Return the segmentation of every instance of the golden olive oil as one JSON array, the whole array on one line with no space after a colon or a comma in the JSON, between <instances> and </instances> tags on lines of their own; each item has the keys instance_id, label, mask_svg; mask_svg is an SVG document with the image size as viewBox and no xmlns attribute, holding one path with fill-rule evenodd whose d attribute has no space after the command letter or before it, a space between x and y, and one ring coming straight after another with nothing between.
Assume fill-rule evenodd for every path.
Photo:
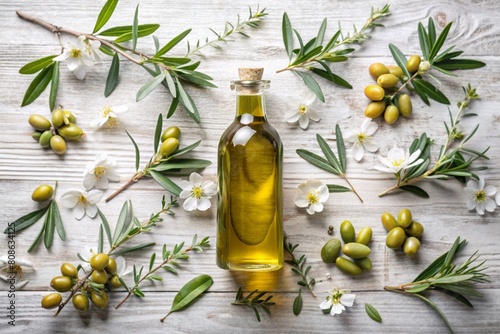
<instances>
[{"instance_id":1,"label":"golden olive oil","mask_svg":"<svg viewBox=\"0 0 500 334\"><path fill-rule=\"evenodd\" d=\"M282 180L282 144L277 132L267 121L263 91L268 85L268 81L254 80L232 82L232 87L237 91L236 118L222 136L219 144L218 157L218 178L219 182L217 248L217 263L222 269L267 271L280 269L283 264Z\"/></svg>"}]
</instances>

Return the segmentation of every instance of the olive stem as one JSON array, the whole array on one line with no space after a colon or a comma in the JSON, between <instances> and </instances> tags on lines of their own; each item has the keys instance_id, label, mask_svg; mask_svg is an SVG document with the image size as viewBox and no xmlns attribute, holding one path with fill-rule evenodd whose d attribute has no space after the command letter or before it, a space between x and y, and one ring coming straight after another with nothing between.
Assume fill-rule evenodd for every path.
<instances>
[{"instance_id":1,"label":"olive stem","mask_svg":"<svg viewBox=\"0 0 500 334\"><path fill-rule=\"evenodd\" d=\"M361 202L362 204L363 202L363 200L353 186L345 175L343 177L344 179L348 184L351 188L351 189L355 194Z\"/></svg>"},{"instance_id":2,"label":"olive stem","mask_svg":"<svg viewBox=\"0 0 500 334\"><path fill-rule=\"evenodd\" d=\"M65 301L60 304L59 305L54 317L58 316L58 315L66 305L72 298L82 287L86 282L91 275L94 270L92 268L85 276L83 279L79 280L79 282L71 289L71 293L70 294L66 299Z\"/></svg>"},{"instance_id":3,"label":"olive stem","mask_svg":"<svg viewBox=\"0 0 500 334\"><path fill-rule=\"evenodd\" d=\"M132 184L139 181L142 177L146 175L143 170L142 172L138 172L132 177L124 184L109 196L105 199L105 202L109 202L111 200L119 194L126 189Z\"/></svg>"}]
</instances>

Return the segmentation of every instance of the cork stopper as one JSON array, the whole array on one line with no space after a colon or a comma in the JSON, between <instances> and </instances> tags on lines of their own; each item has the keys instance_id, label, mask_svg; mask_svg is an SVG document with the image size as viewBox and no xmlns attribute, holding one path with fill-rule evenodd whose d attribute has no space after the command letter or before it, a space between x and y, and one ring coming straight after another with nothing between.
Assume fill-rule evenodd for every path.
<instances>
[{"instance_id":1,"label":"cork stopper","mask_svg":"<svg viewBox=\"0 0 500 334\"><path fill-rule=\"evenodd\" d=\"M263 73L264 69L262 68L239 68L238 71L239 76L240 80L262 80Z\"/></svg>"},{"instance_id":2,"label":"cork stopper","mask_svg":"<svg viewBox=\"0 0 500 334\"><path fill-rule=\"evenodd\" d=\"M235 89L241 94L257 94L263 88L268 88L269 81L262 80L264 69L262 68L238 68L239 79L241 80L231 82L231 89Z\"/></svg>"}]
</instances>

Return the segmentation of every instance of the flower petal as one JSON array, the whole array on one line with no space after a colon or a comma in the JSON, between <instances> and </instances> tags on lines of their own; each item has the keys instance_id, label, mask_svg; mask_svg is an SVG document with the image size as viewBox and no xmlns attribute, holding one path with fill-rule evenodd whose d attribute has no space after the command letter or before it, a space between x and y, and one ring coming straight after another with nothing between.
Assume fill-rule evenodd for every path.
<instances>
[{"instance_id":1,"label":"flower petal","mask_svg":"<svg viewBox=\"0 0 500 334\"><path fill-rule=\"evenodd\" d=\"M87 201L91 204L95 204L98 203L101 199L103 195L103 192L99 190L95 189L92 189L94 190L89 191L86 197L87 197Z\"/></svg>"},{"instance_id":2,"label":"flower petal","mask_svg":"<svg viewBox=\"0 0 500 334\"><path fill-rule=\"evenodd\" d=\"M475 209L477 202L476 204L475 198L472 198L467 201L467 209L470 211L474 209Z\"/></svg>"},{"instance_id":3,"label":"flower petal","mask_svg":"<svg viewBox=\"0 0 500 334\"><path fill-rule=\"evenodd\" d=\"M362 159L364 155L364 150L362 145L358 142L357 142L353 145L352 150L353 158L357 161L363 160Z\"/></svg>"},{"instance_id":4,"label":"flower petal","mask_svg":"<svg viewBox=\"0 0 500 334\"><path fill-rule=\"evenodd\" d=\"M73 210L74 215L77 220L81 220L85 215L85 208L80 204L79 204L75 206Z\"/></svg>"},{"instance_id":5,"label":"flower petal","mask_svg":"<svg viewBox=\"0 0 500 334\"><path fill-rule=\"evenodd\" d=\"M98 177L95 183L95 187L98 189L102 189L104 190L108 188L109 186L109 182L107 177L105 176L103 176L99 178Z\"/></svg>"},{"instance_id":6,"label":"flower petal","mask_svg":"<svg viewBox=\"0 0 500 334\"><path fill-rule=\"evenodd\" d=\"M376 152L378 150L378 146L375 144L371 138L368 139L367 138L363 144L363 145L366 150L370 152Z\"/></svg>"},{"instance_id":7,"label":"flower petal","mask_svg":"<svg viewBox=\"0 0 500 334\"><path fill-rule=\"evenodd\" d=\"M352 307L355 300L356 296L355 294L343 294L341 298L340 297L340 301L344 306L351 307Z\"/></svg>"},{"instance_id":8,"label":"flower petal","mask_svg":"<svg viewBox=\"0 0 500 334\"><path fill-rule=\"evenodd\" d=\"M184 201L183 206L184 210L188 211L192 211L196 210L197 206L197 200L193 197L189 197Z\"/></svg>"},{"instance_id":9,"label":"flower petal","mask_svg":"<svg viewBox=\"0 0 500 334\"><path fill-rule=\"evenodd\" d=\"M192 196L192 191L191 189L187 190L185 189L184 191L183 189L179 196L179 198L184 199L188 198Z\"/></svg>"},{"instance_id":10,"label":"flower petal","mask_svg":"<svg viewBox=\"0 0 500 334\"><path fill-rule=\"evenodd\" d=\"M309 108L308 109L307 113L310 119L317 122L318 120L319 122L320 118L319 114L315 109Z\"/></svg>"},{"instance_id":11,"label":"flower petal","mask_svg":"<svg viewBox=\"0 0 500 334\"><path fill-rule=\"evenodd\" d=\"M490 198L487 198L485 203L484 204L485 210L489 212L494 212L496 208L496 204L494 200Z\"/></svg>"},{"instance_id":12,"label":"flower petal","mask_svg":"<svg viewBox=\"0 0 500 334\"><path fill-rule=\"evenodd\" d=\"M81 80L85 79L86 75L86 68L85 66L81 66L79 67L73 71L73 72L77 79Z\"/></svg>"},{"instance_id":13,"label":"flower petal","mask_svg":"<svg viewBox=\"0 0 500 334\"><path fill-rule=\"evenodd\" d=\"M294 112L290 112L284 115L285 119L288 123L296 123L299 119L301 115L298 111L292 111Z\"/></svg>"},{"instance_id":14,"label":"flower petal","mask_svg":"<svg viewBox=\"0 0 500 334\"><path fill-rule=\"evenodd\" d=\"M83 180L83 185L86 190L91 190L95 185L95 177L94 175L89 173L85 173Z\"/></svg>"},{"instance_id":15,"label":"flower petal","mask_svg":"<svg viewBox=\"0 0 500 334\"><path fill-rule=\"evenodd\" d=\"M201 211L205 211L207 210L211 207L211 203L209 199L205 197L201 197L198 201L197 205L197 209Z\"/></svg>"},{"instance_id":16,"label":"flower petal","mask_svg":"<svg viewBox=\"0 0 500 334\"><path fill-rule=\"evenodd\" d=\"M299 118L299 125L302 129L306 130L309 124L309 118L307 114L301 114Z\"/></svg>"},{"instance_id":17,"label":"flower petal","mask_svg":"<svg viewBox=\"0 0 500 334\"><path fill-rule=\"evenodd\" d=\"M189 182L190 182L192 186L199 186L202 184L203 180L202 176L199 174L195 172L194 172L190 174L189 178Z\"/></svg>"},{"instance_id":18,"label":"flower petal","mask_svg":"<svg viewBox=\"0 0 500 334\"><path fill-rule=\"evenodd\" d=\"M330 315L335 316L333 315L340 314L341 314L344 309L345 311L345 307L342 304L338 303L337 304L333 304L331 309L330 311Z\"/></svg>"},{"instance_id":19,"label":"flower petal","mask_svg":"<svg viewBox=\"0 0 500 334\"><path fill-rule=\"evenodd\" d=\"M98 210L97 206L94 204L87 206L86 211L87 216L89 216L91 218L95 218L97 214Z\"/></svg>"},{"instance_id":20,"label":"flower petal","mask_svg":"<svg viewBox=\"0 0 500 334\"><path fill-rule=\"evenodd\" d=\"M319 306L321 309L325 310L329 310L332 306L332 304L331 299L325 299Z\"/></svg>"},{"instance_id":21,"label":"flower petal","mask_svg":"<svg viewBox=\"0 0 500 334\"><path fill-rule=\"evenodd\" d=\"M294 201L294 203L297 207L302 208L308 207L309 205L309 201L306 199L301 197L297 197Z\"/></svg>"},{"instance_id":22,"label":"flower petal","mask_svg":"<svg viewBox=\"0 0 500 334\"><path fill-rule=\"evenodd\" d=\"M495 195L497 191L496 187L492 186L488 186L483 189L484 193L485 191L486 196L491 196Z\"/></svg>"}]
</instances>

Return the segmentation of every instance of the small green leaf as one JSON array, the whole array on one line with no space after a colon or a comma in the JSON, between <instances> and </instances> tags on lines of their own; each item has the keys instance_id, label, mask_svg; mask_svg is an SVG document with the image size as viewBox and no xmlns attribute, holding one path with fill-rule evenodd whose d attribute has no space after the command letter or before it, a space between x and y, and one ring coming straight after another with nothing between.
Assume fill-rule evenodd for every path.
<instances>
[{"instance_id":1,"label":"small green leaf","mask_svg":"<svg viewBox=\"0 0 500 334\"><path fill-rule=\"evenodd\" d=\"M113 92L116 87L118 83L120 64L120 62L119 57L117 53L115 53L112 60L108 74L106 82L104 96L107 97Z\"/></svg>"},{"instance_id":2,"label":"small green leaf","mask_svg":"<svg viewBox=\"0 0 500 334\"><path fill-rule=\"evenodd\" d=\"M373 320L377 322L382 322L382 319L379 313L375 307L368 303L365 303L365 310L368 316Z\"/></svg>"},{"instance_id":3,"label":"small green leaf","mask_svg":"<svg viewBox=\"0 0 500 334\"><path fill-rule=\"evenodd\" d=\"M314 153L303 149L297 149L296 151L299 156L310 163L324 170L332 173L336 175L339 175L337 170L332 166L330 165L329 161Z\"/></svg>"},{"instance_id":4,"label":"small green leaf","mask_svg":"<svg viewBox=\"0 0 500 334\"><path fill-rule=\"evenodd\" d=\"M98 243L98 253L102 253L103 251L103 246L104 242L103 235L103 228L102 223L99 228Z\"/></svg>"},{"instance_id":5,"label":"small green leaf","mask_svg":"<svg viewBox=\"0 0 500 334\"><path fill-rule=\"evenodd\" d=\"M171 74L170 75L170 71L166 71L166 77L165 77L168 89L173 98L176 98L177 96L177 90Z\"/></svg>"},{"instance_id":6,"label":"small green leaf","mask_svg":"<svg viewBox=\"0 0 500 334\"><path fill-rule=\"evenodd\" d=\"M282 22L282 33L285 49L290 60L291 60L293 53L293 32L291 23L288 16L286 12L284 12Z\"/></svg>"},{"instance_id":7,"label":"small green leaf","mask_svg":"<svg viewBox=\"0 0 500 334\"><path fill-rule=\"evenodd\" d=\"M300 76L308 88L313 92L314 92L320 101L325 102L325 98L321 89L321 88L314 78L310 75L304 72L300 71L293 71L296 73Z\"/></svg>"},{"instance_id":8,"label":"small green leaf","mask_svg":"<svg viewBox=\"0 0 500 334\"><path fill-rule=\"evenodd\" d=\"M424 291L429 288L431 284L429 283L423 283L415 285L412 288L404 290L407 292L410 293L418 293Z\"/></svg>"},{"instance_id":9,"label":"small green leaf","mask_svg":"<svg viewBox=\"0 0 500 334\"><path fill-rule=\"evenodd\" d=\"M137 45L138 33L138 21L139 3L136 7L132 28L132 50L136 51L135 50Z\"/></svg>"},{"instance_id":10,"label":"small green leaf","mask_svg":"<svg viewBox=\"0 0 500 334\"><path fill-rule=\"evenodd\" d=\"M441 277L434 280L433 279L433 283L438 284L452 284L462 282L470 279L475 276L472 274L464 274L462 275L451 276L445 277Z\"/></svg>"},{"instance_id":11,"label":"small green leaf","mask_svg":"<svg viewBox=\"0 0 500 334\"><path fill-rule=\"evenodd\" d=\"M15 221L13 223L9 223L7 228L4 231L5 235L11 233L13 229L14 229L16 233L21 231L29 227L38 221L47 211L50 205L50 202L46 207L29 213L19 218Z\"/></svg>"},{"instance_id":12,"label":"small green leaf","mask_svg":"<svg viewBox=\"0 0 500 334\"><path fill-rule=\"evenodd\" d=\"M174 298L171 309L170 310L165 317L160 320L163 322L167 316L173 312L179 311L190 305L192 303L204 292L213 284L213 279L209 275L203 274L194 278L184 285Z\"/></svg>"},{"instance_id":13,"label":"small green leaf","mask_svg":"<svg viewBox=\"0 0 500 334\"><path fill-rule=\"evenodd\" d=\"M42 227L39 232L35 238L33 242L30 246L27 251L29 253L36 247L40 240L45 230L46 227L45 220L44 223L42 226Z\"/></svg>"},{"instance_id":14,"label":"small green leaf","mask_svg":"<svg viewBox=\"0 0 500 334\"><path fill-rule=\"evenodd\" d=\"M170 154L169 158L172 158L180 156L193 150L199 146L201 142L201 140L199 140L194 143L190 145L184 147L177 150L171 155Z\"/></svg>"},{"instance_id":15,"label":"small green leaf","mask_svg":"<svg viewBox=\"0 0 500 334\"><path fill-rule=\"evenodd\" d=\"M331 193L348 192L352 191L351 189L344 186L332 184L327 184L327 186L330 194Z\"/></svg>"},{"instance_id":16,"label":"small green leaf","mask_svg":"<svg viewBox=\"0 0 500 334\"><path fill-rule=\"evenodd\" d=\"M450 104L450 102L446 96L438 89L433 85L427 81L420 79L414 79L413 82L414 87L418 87L419 91L421 91L426 94L425 95L434 100L440 103L448 105Z\"/></svg>"},{"instance_id":17,"label":"small green leaf","mask_svg":"<svg viewBox=\"0 0 500 334\"><path fill-rule=\"evenodd\" d=\"M299 289L299 293L295 299L294 298L293 308L293 312L295 316L298 316L302 310L303 302L301 294L301 289Z\"/></svg>"},{"instance_id":18,"label":"small green leaf","mask_svg":"<svg viewBox=\"0 0 500 334\"><path fill-rule=\"evenodd\" d=\"M19 73L22 74L34 74L45 68L53 63L53 58L54 58L58 55L51 55L33 61L26 64L22 67L20 68Z\"/></svg>"},{"instance_id":19,"label":"small green leaf","mask_svg":"<svg viewBox=\"0 0 500 334\"><path fill-rule=\"evenodd\" d=\"M138 147L138 146L133 138L128 132L129 131L125 130L126 133L132 142L135 150L135 165L136 173L139 169L140 159L140 151Z\"/></svg>"},{"instance_id":20,"label":"small green leaf","mask_svg":"<svg viewBox=\"0 0 500 334\"><path fill-rule=\"evenodd\" d=\"M154 246L157 243L153 242L146 242L148 243L144 243L130 247L126 248L121 248L117 250L112 252L113 255L118 256L130 253L137 251Z\"/></svg>"},{"instance_id":21,"label":"small green leaf","mask_svg":"<svg viewBox=\"0 0 500 334\"><path fill-rule=\"evenodd\" d=\"M451 71L460 70L467 70L480 68L485 66L487 65L483 62L477 60L467 59L451 59L447 60L444 60L433 64L433 67L437 66L442 69L445 70Z\"/></svg>"},{"instance_id":22,"label":"small green leaf","mask_svg":"<svg viewBox=\"0 0 500 334\"><path fill-rule=\"evenodd\" d=\"M58 90L59 80L59 62L55 62L53 66L52 76L51 83L51 87L49 97L49 108L51 111L54 110Z\"/></svg>"},{"instance_id":23,"label":"small green leaf","mask_svg":"<svg viewBox=\"0 0 500 334\"><path fill-rule=\"evenodd\" d=\"M30 104L37 99L40 95L46 88L52 79L52 75L54 66L53 64L44 68L33 80L29 86L24 96L21 106L25 106Z\"/></svg>"},{"instance_id":24,"label":"small green leaf","mask_svg":"<svg viewBox=\"0 0 500 334\"><path fill-rule=\"evenodd\" d=\"M118 43L129 41L132 37L132 25L122 26L113 27L98 34L102 36L115 37L120 37L114 41ZM138 37L144 37L149 35L155 32L160 26L159 24L145 24L141 25L138 25Z\"/></svg>"},{"instance_id":25,"label":"small green leaf","mask_svg":"<svg viewBox=\"0 0 500 334\"><path fill-rule=\"evenodd\" d=\"M336 129L335 131L337 148L338 158L340 163L341 169L341 171L344 175L346 172L346 151L344 142L341 130L339 125L337 123L336 125Z\"/></svg>"},{"instance_id":26,"label":"small green leaf","mask_svg":"<svg viewBox=\"0 0 500 334\"><path fill-rule=\"evenodd\" d=\"M172 116L177 108L179 103L179 99L177 98L173 98L170 106L166 116L168 120L171 116Z\"/></svg>"},{"instance_id":27,"label":"small green leaf","mask_svg":"<svg viewBox=\"0 0 500 334\"><path fill-rule=\"evenodd\" d=\"M102 212L98 209L98 214L101 219L102 224L108 240L110 248L112 245L112 240L110 227L108 222L106 218Z\"/></svg>"},{"instance_id":28,"label":"small green leaf","mask_svg":"<svg viewBox=\"0 0 500 334\"><path fill-rule=\"evenodd\" d=\"M169 160L163 163L161 163L155 167L151 169L158 172L162 172L170 170L194 169L200 169L205 168L211 165L211 161L202 159L176 159L174 160Z\"/></svg>"},{"instance_id":29,"label":"small green leaf","mask_svg":"<svg viewBox=\"0 0 500 334\"><path fill-rule=\"evenodd\" d=\"M452 329L451 325L446 317L435 303L423 296L419 294L413 294L411 295L416 296L418 297L424 301L436 311L445 322L448 329L449 329L450 333L453 333L453 329Z\"/></svg>"},{"instance_id":30,"label":"small green leaf","mask_svg":"<svg viewBox=\"0 0 500 334\"><path fill-rule=\"evenodd\" d=\"M55 228L55 221L54 221L52 212L53 212L52 201L49 207L47 214L45 218L44 226L45 226L44 240L44 244L47 249L51 247L53 239Z\"/></svg>"},{"instance_id":31,"label":"small green leaf","mask_svg":"<svg viewBox=\"0 0 500 334\"><path fill-rule=\"evenodd\" d=\"M445 27L440 34L437 39L431 47L431 48L429 52L429 60L432 61L439 51L443 45L446 39L450 29L452 25L452 21L445 26Z\"/></svg>"},{"instance_id":32,"label":"small green leaf","mask_svg":"<svg viewBox=\"0 0 500 334\"><path fill-rule=\"evenodd\" d=\"M190 99L188 98L188 94L184 89L180 82L178 80L177 85L180 96L180 100L190 113L194 113L194 109Z\"/></svg>"},{"instance_id":33,"label":"small green leaf","mask_svg":"<svg viewBox=\"0 0 500 334\"><path fill-rule=\"evenodd\" d=\"M175 37L170 41L155 54L154 57L159 57L171 50L174 47L180 42L190 33L192 29L187 29Z\"/></svg>"},{"instance_id":34,"label":"small green leaf","mask_svg":"<svg viewBox=\"0 0 500 334\"><path fill-rule=\"evenodd\" d=\"M314 43L314 45L313 47L321 46L324 40L324 37L327 26L327 20L328 19L324 18L321 25Z\"/></svg>"},{"instance_id":35,"label":"small green leaf","mask_svg":"<svg viewBox=\"0 0 500 334\"><path fill-rule=\"evenodd\" d=\"M182 190L180 187L166 176L158 172L151 170L150 169L149 173L158 184L174 195L179 196Z\"/></svg>"},{"instance_id":36,"label":"small green leaf","mask_svg":"<svg viewBox=\"0 0 500 334\"><path fill-rule=\"evenodd\" d=\"M156 258L156 253L153 253L151 256L149 266L149 272L151 272L153 268Z\"/></svg>"},{"instance_id":37,"label":"small green leaf","mask_svg":"<svg viewBox=\"0 0 500 334\"><path fill-rule=\"evenodd\" d=\"M429 198L429 196L427 192L426 192L421 188L417 186L413 185L404 185L406 186L401 186L400 189L411 193L419 197L424 198Z\"/></svg>"},{"instance_id":38,"label":"small green leaf","mask_svg":"<svg viewBox=\"0 0 500 334\"><path fill-rule=\"evenodd\" d=\"M411 77L411 76L406 67L407 60L403 53L396 46L392 44L389 44L389 48L392 55L398 66L402 69L405 76L409 78Z\"/></svg>"},{"instance_id":39,"label":"small green leaf","mask_svg":"<svg viewBox=\"0 0 500 334\"><path fill-rule=\"evenodd\" d=\"M66 235L62 220L60 214L60 213L57 202L53 199L51 206L52 204L52 213L55 225L56 230L61 240L66 240Z\"/></svg>"},{"instance_id":40,"label":"small green leaf","mask_svg":"<svg viewBox=\"0 0 500 334\"><path fill-rule=\"evenodd\" d=\"M434 22L432 16L430 16L428 20L428 30L429 44L430 46L434 45L436 38L436 31Z\"/></svg>"},{"instance_id":41,"label":"small green leaf","mask_svg":"<svg viewBox=\"0 0 500 334\"><path fill-rule=\"evenodd\" d=\"M154 138L154 152L156 153L158 152L158 148L161 140L162 131L163 123L163 117L161 113L160 113L157 120Z\"/></svg>"},{"instance_id":42,"label":"small green leaf","mask_svg":"<svg viewBox=\"0 0 500 334\"><path fill-rule=\"evenodd\" d=\"M428 35L422 23L418 23L418 34L420 47L424 58L424 60L429 60L429 50L430 46L429 39Z\"/></svg>"},{"instance_id":43,"label":"small green leaf","mask_svg":"<svg viewBox=\"0 0 500 334\"><path fill-rule=\"evenodd\" d=\"M351 89L353 88L351 84L344 79L332 72L328 66L322 62L318 62L326 69L322 70L314 67L310 70L314 73L325 79L326 79L340 86Z\"/></svg>"},{"instance_id":44,"label":"small green leaf","mask_svg":"<svg viewBox=\"0 0 500 334\"><path fill-rule=\"evenodd\" d=\"M93 30L93 34L100 30L108 21L112 15L115 9L118 2L118 0L108 0L103 7L100 12L97 19L95 26Z\"/></svg>"},{"instance_id":45,"label":"small green leaf","mask_svg":"<svg viewBox=\"0 0 500 334\"><path fill-rule=\"evenodd\" d=\"M127 200L123 205L118 218L116 226L114 231L112 240L114 245L120 240L122 236L130 225L132 221L132 204L130 200Z\"/></svg>"},{"instance_id":46,"label":"small green leaf","mask_svg":"<svg viewBox=\"0 0 500 334\"><path fill-rule=\"evenodd\" d=\"M338 159L331 149L327 142L326 141L321 135L317 134L316 138L321 149L326 158L329 162L331 166L336 169L337 173L340 174L342 173L342 167Z\"/></svg>"},{"instance_id":47,"label":"small green leaf","mask_svg":"<svg viewBox=\"0 0 500 334\"><path fill-rule=\"evenodd\" d=\"M165 71L150 80L139 89L136 96L136 101L138 102L143 99L153 91L166 77L166 73Z\"/></svg>"}]
</instances>

